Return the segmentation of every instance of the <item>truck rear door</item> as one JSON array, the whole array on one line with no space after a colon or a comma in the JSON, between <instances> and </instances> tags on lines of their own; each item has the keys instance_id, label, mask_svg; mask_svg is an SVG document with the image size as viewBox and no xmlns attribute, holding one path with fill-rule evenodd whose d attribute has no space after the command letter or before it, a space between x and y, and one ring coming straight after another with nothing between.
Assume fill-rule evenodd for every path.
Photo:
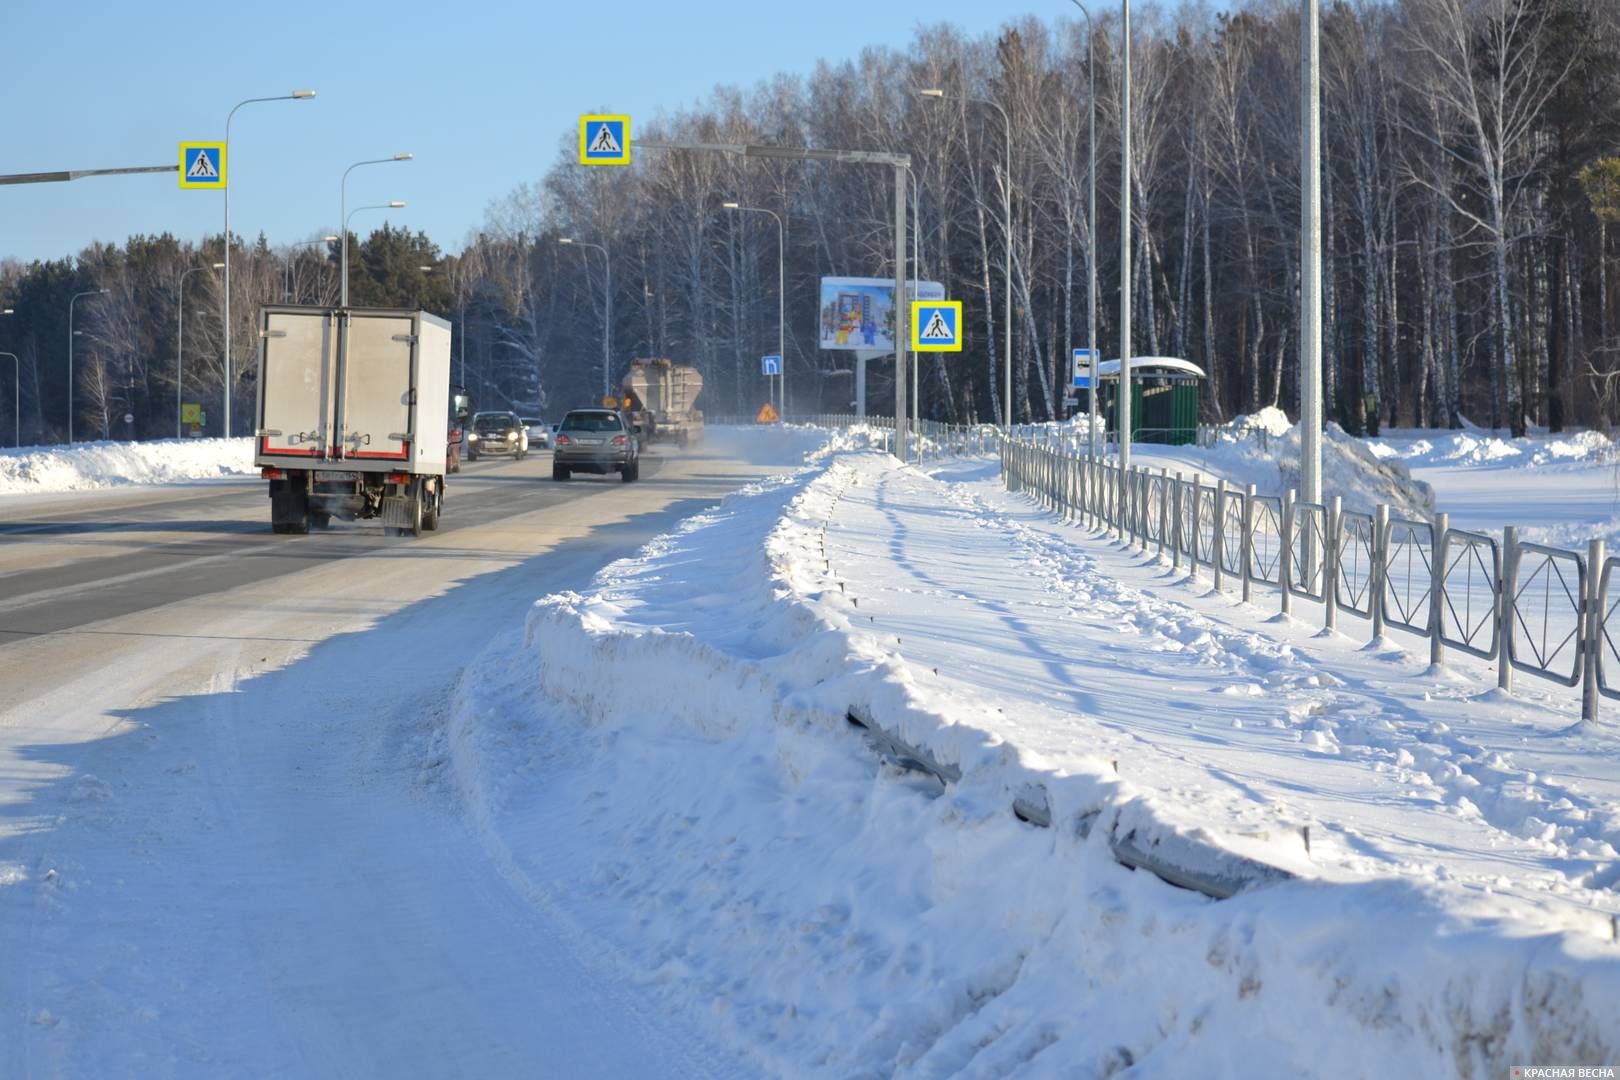
<instances>
[{"instance_id":1,"label":"truck rear door","mask_svg":"<svg viewBox=\"0 0 1620 1080\"><path fill-rule=\"evenodd\" d=\"M339 435L345 459L381 461L406 461L409 457L408 441L415 435L411 430L411 404L415 388L413 319L409 316L349 312L348 323L343 360L341 430Z\"/></svg>"},{"instance_id":2,"label":"truck rear door","mask_svg":"<svg viewBox=\"0 0 1620 1080\"><path fill-rule=\"evenodd\" d=\"M260 372L261 384L257 455L261 457L325 458L333 436L336 366L336 322L330 311L306 311L266 308L262 314Z\"/></svg>"}]
</instances>

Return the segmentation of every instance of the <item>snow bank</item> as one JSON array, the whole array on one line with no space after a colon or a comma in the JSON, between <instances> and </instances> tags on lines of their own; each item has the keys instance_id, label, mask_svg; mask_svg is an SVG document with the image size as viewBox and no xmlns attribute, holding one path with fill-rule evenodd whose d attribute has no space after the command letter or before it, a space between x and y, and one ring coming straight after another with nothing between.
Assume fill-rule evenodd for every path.
<instances>
[{"instance_id":1,"label":"snow bank","mask_svg":"<svg viewBox=\"0 0 1620 1080\"><path fill-rule=\"evenodd\" d=\"M1368 449L1381 458L1397 458L1411 467L1443 465L1470 466L1503 465L1541 467L1560 464L1609 463L1615 459L1616 448L1608 437L1596 431L1582 431L1563 435L1506 439L1479 431L1457 431L1399 439L1368 440Z\"/></svg>"},{"instance_id":2,"label":"snow bank","mask_svg":"<svg viewBox=\"0 0 1620 1080\"><path fill-rule=\"evenodd\" d=\"M1429 485L1413 478L1405 462L1380 458L1361 440L1348 435L1336 423L1327 424L1322 445L1322 481L1325 494L1341 496L1347 509L1369 511L1382 502L1390 505L1395 516L1421 519L1435 512L1435 493ZM1280 409L1269 407L1249 416L1240 416L1216 429L1215 444L1203 452L1209 471L1235 482L1255 483L1260 492L1274 494L1299 487L1300 436L1298 426L1291 423Z\"/></svg>"},{"instance_id":3,"label":"snow bank","mask_svg":"<svg viewBox=\"0 0 1620 1080\"><path fill-rule=\"evenodd\" d=\"M770 1073L810 1075L1186 1075L1190 1062L1209 1075L1368 1076L1396 1064L1416 1075L1492 1075L1508 1062L1612 1061L1620 1002L1620 961L1610 943L1465 917L1446 907L1444 889L1405 881L1291 882L1216 903L1118 865L1110 841L1131 834L1143 845L1198 833L1080 744L1055 757L1024 747L1019 720L994 702L947 693L901 657L906 644L848 592L824 546L849 492L896 467L874 454L840 453L744 491L600 574L587 594L550 595L532 608L523 644L467 672L450 725L451 767L488 848L534 902L564 908L640 994L699 1011ZM865 717L955 775L948 783L882 763L848 716ZM905 587L950 595L950 584L909 563L898 525L886 551ZM1026 825L1009 812L1014 800L1043 803L1051 827Z\"/></svg>"},{"instance_id":4,"label":"snow bank","mask_svg":"<svg viewBox=\"0 0 1620 1080\"><path fill-rule=\"evenodd\" d=\"M76 444L71 447L35 447L0 451L0 494L37 494L254 474L252 439L194 439L139 442L100 442Z\"/></svg>"}]
</instances>

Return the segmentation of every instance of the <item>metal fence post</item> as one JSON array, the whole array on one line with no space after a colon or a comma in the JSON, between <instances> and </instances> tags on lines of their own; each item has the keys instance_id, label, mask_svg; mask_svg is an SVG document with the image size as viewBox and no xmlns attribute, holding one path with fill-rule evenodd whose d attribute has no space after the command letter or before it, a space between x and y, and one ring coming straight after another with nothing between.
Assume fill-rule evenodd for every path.
<instances>
[{"instance_id":1,"label":"metal fence post","mask_svg":"<svg viewBox=\"0 0 1620 1080\"><path fill-rule=\"evenodd\" d=\"M1431 529L1431 570L1429 631L1430 637L1430 668L1438 668L1444 665L1446 652L1442 638L1444 609L1443 600L1445 585L1444 544L1445 536L1449 529L1449 514L1442 512L1436 514Z\"/></svg>"},{"instance_id":2,"label":"metal fence post","mask_svg":"<svg viewBox=\"0 0 1620 1080\"><path fill-rule=\"evenodd\" d=\"M1291 615L1291 601L1293 534L1295 522L1295 508L1296 490L1290 489L1285 492L1283 497L1281 519L1279 523L1280 535L1280 561L1279 565L1280 613L1285 617Z\"/></svg>"},{"instance_id":3,"label":"metal fence post","mask_svg":"<svg viewBox=\"0 0 1620 1080\"><path fill-rule=\"evenodd\" d=\"M1227 483L1224 478L1217 478L1213 511L1212 543L1213 549L1212 570L1214 591L1219 592L1223 586L1225 545L1224 530L1224 517Z\"/></svg>"},{"instance_id":4,"label":"metal fence post","mask_svg":"<svg viewBox=\"0 0 1620 1080\"><path fill-rule=\"evenodd\" d=\"M1340 514L1342 510L1342 497L1335 495L1325 509L1323 567L1324 629L1331 631L1336 630L1336 587L1338 571Z\"/></svg>"},{"instance_id":5,"label":"metal fence post","mask_svg":"<svg viewBox=\"0 0 1620 1080\"><path fill-rule=\"evenodd\" d=\"M1167 508L1169 492L1169 473L1167 468L1161 467L1160 474L1159 497L1157 509L1159 522L1157 555L1162 561L1168 530L1168 517Z\"/></svg>"},{"instance_id":6,"label":"metal fence post","mask_svg":"<svg viewBox=\"0 0 1620 1080\"><path fill-rule=\"evenodd\" d=\"M1181 565L1182 547L1182 513L1183 483L1181 474L1178 470L1175 474L1174 485L1170 492L1171 512L1172 517L1171 534L1172 567L1178 571Z\"/></svg>"},{"instance_id":7,"label":"metal fence post","mask_svg":"<svg viewBox=\"0 0 1620 1080\"><path fill-rule=\"evenodd\" d=\"M1242 566L1241 575L1241 597L1244 603L1250 603L1252 588L1252 562L1255 521L1254 502L1257 492L1256 484L1247 484L1245 490L1245 498L1243 520L1243 533L1241 549Z\"/></svg>"},{"instance_id":8,"label":"metal fence post","mask_svg":"<svg viewBox=\"0 0 1620 1080\"><path fill-rule=\"evenodd\" d=\"M1372 641L1382 639L1385 629L1384 597L1387 571L1386 535L1389 525L1389 505L1380 503L1374 510L1373 535L1370 539L1369 595L1369 610L1372 626Z\"/></svg>"},{"instance_id":9,"label":"metal fence post","mask_svg":"<svg viewBox=\"0 0 1620 1080\"><path fill-rule=\"evenodd\" d=\"M1196 581L1198 574L1199 554L1201 534L1200 521L1201 504L1200 473L1193 473L1191 481L1190 493L1192 502L1189 518L1190 529L1189 544L1189 579Z\"/></svg>"},{"instance_id":10,"label":"metal fence post","mask_svg":"<svg viewBox=\"0 0 1620 1080\"><path fill-rule=\"evenodd\" d=\"M1599 697L1599 664L1602 658L1601 642L1603 633L1600 591L1602 574L1606 556L1604 539L1594 539L1589 542L1587 585L1585 603L1585 665L1583 675L1582 721L1596 721Z\"/></svg>"},{"instance_id":11,"label":"metal fence post","mask_svg":"<svg viewBox=\"0 0 1620 1080\"><path fill-rule=\"evenodd\" d=\"M1505 526L1504 531L1504 544L1498 586L1498 621L1499 661L1498 688L1511 693L1513 686L1513 669L1512 665L1513 643L1514 601L1512 590L1517 577L1518 543L1516 526Z\"/></svg>"}]
</instances>

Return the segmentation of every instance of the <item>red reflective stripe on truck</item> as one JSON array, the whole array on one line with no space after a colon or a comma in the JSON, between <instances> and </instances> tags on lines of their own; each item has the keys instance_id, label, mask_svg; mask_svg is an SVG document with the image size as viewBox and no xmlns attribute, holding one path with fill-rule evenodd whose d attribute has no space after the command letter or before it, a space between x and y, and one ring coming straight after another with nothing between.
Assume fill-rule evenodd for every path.
<instances>
[{"instance_id":1,"label":"red reflective stripe on truck","mask_svg":"<svg viewBox=\"0 0 1620 1080\"><path fill-rule=\"evenodd\" d=\"M320 449L271 448L269 444L269 437L260 437L260 453L266 455L312 457L320 456Z\"/></svg>"}]
</instances>

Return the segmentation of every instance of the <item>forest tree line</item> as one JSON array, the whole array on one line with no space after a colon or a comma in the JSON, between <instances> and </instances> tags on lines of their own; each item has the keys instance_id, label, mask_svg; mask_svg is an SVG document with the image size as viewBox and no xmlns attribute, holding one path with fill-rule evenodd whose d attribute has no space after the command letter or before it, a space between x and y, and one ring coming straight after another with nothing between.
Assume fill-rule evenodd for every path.
<instances>
[{"instance_id":1,"label":"forest tree line","mask_svg":"<svg viewBox=\"0 0 1620 1080\"><path fill-rule=\"evenodd\" d=\"M1321 20L1326 414L1352 432L1384 426L1611 426L1620 416L1620 352L1610 226L1620 222L1620 5L1610 0L1356 0L1324 3ZM850 354L816 349L820 276L894 276L893 170L642 149L631 168L580 167L571 129L545 177L517 186L456 253L392 227L351 241L351 301L358 305L421 306L453 321L458 365L479 406L555 413L601 394L603 321L610 309L613 380L633 356L665 356L700 367L709 414L753 412L767 397L758 359L777 345L777 227L767 216L726 210L726 201L776 211L785 225L788 401L791 412L846 410L854 396ZM943 25L920 29L906 50L868 49L855 59L743 89L719 87L701 104L636 125L636 137L883 150L910 154L918 224L916 277L940 282L965 305L966 351L922 359L923 415L962 423L999 417L1006 334L1014 347L1014 416L1035 421L1062 415L1070 348L1086 345L1090 261L1099 275L1098 344L1106 357L1119 354L1120 16L1097 4L1093 38L1084 19L1026 17L978 38ZM1207 370L1201 407L1206 420L1297 401L1300 251L1300 17L1293 0L1252 0L1217 14L1196 6L1132 10L1133 352L1187 357ZM79 431L122 438L173 434L180 280L185 277L184 397L217 406L224 390L218 235L195 245L166 235L92 247L62 261L0 264L0 349L19 354L24 442L60 439L67 415L67 309L72 294L107 288L77 303L74 364ZM264 302L332 303L337 295L335 244L272 245L233 239L233 419L239 431L252 413L255 307ZM1087 219L1088 121L1096 88L1097 221ZM872 364L870 408L892 401L892 365ZM0 358L0 432L9 433L11 384ZM1010 273L1014 302L1009 321L1002 293Z\"/></svg>"}]
</instances>

